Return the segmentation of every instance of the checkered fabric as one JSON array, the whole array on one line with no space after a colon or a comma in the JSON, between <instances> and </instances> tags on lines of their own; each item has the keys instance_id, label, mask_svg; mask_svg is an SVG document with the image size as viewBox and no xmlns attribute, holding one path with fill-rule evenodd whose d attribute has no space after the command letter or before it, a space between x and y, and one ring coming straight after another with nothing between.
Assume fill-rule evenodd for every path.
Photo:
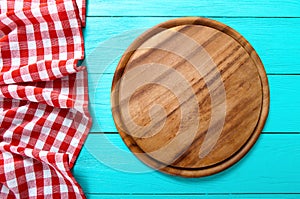
<instances>
[{"instance_id":1,"label":"checkered fabric","mask_svg":"<svg viewBox=\"0 0 300 199\"><path fill-rule=\"evenodd\" d=\"M91 119L88 112L87 74L85 67L77 66L78 60L83 59L84 53L83 38L81 30L82 25L80 15L76 2L69 0L41 3L42 1L33 1L24 0L22 4L20 0L12 1L1 0L0 29L0 198L85 198L84 194L79 185L74 178L70 170L73 166L91 125ZM39 4L38 6L30 6L34 3ZM80 5L84 5L83 0ZM25 8L20 8L21 4Z\"/></svg>"},{"instance_id":2,"label":"checkered fabric","mask_svg":"<svg viewBox=\"0 0 300 199\"><path fill-rule=\"evenodd\" d=\"M41 6L43 4L52 3L56 0L0 0L0 13L5 13L9 11L14 11L21 10L25 8L29 8L34 9L37 7ZM85 26L85 20L86 8L86 4L85 0L76 0L76 5L79 11L80 16L82 24L82 26Z\"/></svg>"}]
</instances>

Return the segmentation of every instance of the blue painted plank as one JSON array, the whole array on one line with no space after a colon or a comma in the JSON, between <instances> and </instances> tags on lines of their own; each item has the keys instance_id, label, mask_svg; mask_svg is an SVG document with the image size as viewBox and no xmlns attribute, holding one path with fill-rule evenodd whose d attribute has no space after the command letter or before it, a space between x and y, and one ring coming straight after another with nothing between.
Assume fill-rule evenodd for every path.
<instances>
[{"instance_id":1,"label":"blue painted plank","mask_svg":"<svg viewBox=\"0 0 300 199\"><path fill-rule=\"evenodd\" d=\"M131 0L89 0L89 4L87 8L87 15L90 16L257 16L276 16L295 17L300 16L300 2L296 0L280 0L278 1L274 0L270 1L266 0L255 0L257 1L247 0L238 1L232 0L201 0L197 1L193 0L187 0L183 1L177 0L153 0L149 1Z\"/></svg>"},{"instance_id":2,"label":"blue painted plank","mask_svg":"<svg viewBox=\"0 0 300 199\"><path fill-rule=\"evenodd\" d=\"M300 132L300 116L299 118L300 110L300 94L299 90L300 80L300 75L268 75L270 90L270 110L267 122L263 131L266 132ZM113 74L89 74L89 94L91 106L90 110L94 119L93 126L90 132L116 132L116 130L112 117L110 102L110 93Z\"/></svg>"},{"instance_id":3,"label":"blue painted plank","mask_svg":"<svg viewBox=\"0 0 300 199\"><path fill-rule=\"evenodd\" d=\"M144 30L156 24L171 18L166 16L221 16L214 18L229 25L237 30L249 40L261 57L269 74L300 74L300 62L298 58L300 51L300 36L297 32L300 28L300 18L227 18L225 17L300 17L300 1L296 0L278 1L259 0L254 2L249 0L239 1L225 0L196 1L192 0L180 1L169 0L163 1L154 0L150 1L125 0L88 0L87 16L122 16L120 17L87 17L87 26L84 32L85 37L86 53L90 54L102 42L95 57L89 59L94 63L88 65L90 87L91 109L94 120L92 132L103 131L112 132L116 131L112 118L109 103L109 93L112 75L104 76L97 85L100 73L113 73L121 54L134 39ZM252 193L300 193L300 144L300 135L277 135L263 134L254 148L248 155L232 168L218 175L199 179L184 179L176 177L172 177L156 172L141 174L135 174L118 171L101 163L92 154L104 154L105 157L116 165L120 165L143 168L143 164L139 162L129 163L123 158L115 155L113 150L103 143L104 137L98 134L91 134L88 139L79 157L73 170L75 177L82 186L88 198L151 198L155 196L146 194L164 194L154 197L176 198L300 198L297 194L248 194ZM271 104L270 115L263 132L300 132L299 105L300 99L299 94L300 76L277 76L269 75L271 90ZM128 151L118 135L108 135L108 139L116 146ZM121 34L121 39L114 39L115 43L106 40ZM165 17L123 17L125 16L163 16ZM143 195L121 195L136 193ZM206 195L210 192L214 195Z\"/></svg>"},{"instance_id":4,"label":"blue painted plank","mask_svg":"<svg viewBox=\"0 0 300 199\"><path fill-rule=\"evenodd\" d=\"M299 199L300 195L298 194L230 194L210 195L205 194L203 195L192 195L194 194L188 195L112 195L92 194L87 194L87 198L90 199L120 199L120 198L125 199L148 199L152 198L159 199L187 199L194 198L199 199L197 198L204 199L267 199Z\"/></svg>"},{"instance_id":5,"label":"blue painted plank","mask_svg":"<svg viewBox=\"0 0 300 199\"><path fill-rule=\"evenodd\" d=\"M222 193L300 193L300 134L286 135L263 134L248 154L240 161L232 167L219 174L202 178L189 179L171 176L149 169L147 173L136 173L128 172L128 168L134 171L143 171L140 169L147 168L140 161L136 160L123 143L119 135L90 134L85 144L73 169L73 174L82 187L85 193L96 194L94 193L109 194L200 194L211 193L213 194Z\"/></svg>"},{"instance_id":6,"label":"blue painted plank","mask_svg":"<svg viewBox=\"0 0 300 199\"><path fill-rule=\"evenodd\" d=\"M254 47L260 56L265 66L267 73L272 74L300 74L300 59L298 59L300 52L300 34L298 33L300 29L300 18L214 18L232 27L241 33ZM84 31L86 55L89 73L114 73L115 69L120 57L131 42L146 29L172 18L166 17L111 17L87 17L87 26Z\"/></svg>"}]
</instances>

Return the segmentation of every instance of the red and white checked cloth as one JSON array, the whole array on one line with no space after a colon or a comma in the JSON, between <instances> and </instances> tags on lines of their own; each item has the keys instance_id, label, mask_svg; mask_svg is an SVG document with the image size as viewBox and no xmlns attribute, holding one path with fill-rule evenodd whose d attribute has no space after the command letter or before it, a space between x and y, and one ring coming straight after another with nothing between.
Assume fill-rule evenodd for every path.
<instances>
[{"instance_id":1,"label":"red and white checked cloth","mask_svg":"<svg viewBox=\"0 0 300 199\"><path fill-rule=\"evenodd\" d=\"M85 198L84 194L79 185L75 180L70 170L74 164L91 125L91 119L88 112L87 74L85 67L77 67L78 60L83 59L84 53L83 38L81 30L82 24L78 7L85 5L83 0L79 6L75 4L81 1L64 0L58 1L24 0L21 5L20 0L10 1L1 0L0 29L0 192L0 198Z\"/></svg>"},{"instance_id":2,"label":"red and white checked cloth","mask_svg":"<svg viewBox=\"0 0 300 199\"><path fill-rule=\"evenodd\" d=\"M9 11L14 11L21 10L25 8L29 8L34 9L37 7L41 6L42 4L49 3L53 3L55 0L1 0L0 3L0 13L5 13ZM72 1L76 1L76 5L79 11L80 16L83 28L85 25L86 6L86 1L84 0L74 0Z\"/></svg>"}]
</instances>

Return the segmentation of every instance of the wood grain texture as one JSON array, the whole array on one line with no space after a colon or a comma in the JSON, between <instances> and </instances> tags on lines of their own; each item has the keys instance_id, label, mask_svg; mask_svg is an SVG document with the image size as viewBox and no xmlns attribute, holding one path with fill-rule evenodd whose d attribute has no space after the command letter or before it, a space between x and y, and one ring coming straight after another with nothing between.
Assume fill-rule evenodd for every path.
<instances>
[{"instance_id":1,"label":"wood grain texture","mask_svg":"<svg viewBox=\"0 0 300 199\"><path fill-rule=\"evenodd\" d=\"M265 70L258 56L252 47L240 34L224 24L205 18L188 17L175 19L162 23L147 31L134 41L123 56L117 67L112 85L112 110L117 129L126 144L137 157L150 166L170 174L188 177L196 177L210 175L224 170L242 158L256 141L265 123L269 107L269 89ZM159 104L160 108L154 107Z\"/></svg>"},{"instance_id":2,"label":"wood grain texture","mask_svg":"<svg viewBox=\"0 0 300 199\"><path fill-rule=\"evenodd\" d=\"M300 74L300 60L297 58L300 53L300 34L297 33L300 28L300 18L221 18L213 18L232 27L245 37L252 45L260 56L268 74ZM88 65L88 69L89 73L114 73L115 69L122 54L134 39L147 29L173 17L149 17L145 18L141 17L102 17L98 18L92 17L87 17L87 26L84 30L86 56L90 59L90 55L96 47L102 47L100 52L94 59L96 60ZM114 37L120 37L117 43L112 42ZM102 43L107 41L107 46ZM114 52L119 52L116 57Z\"/></svg>"},{"instance_id":3,"label":"wood grain texture","mask_svg":"<svg viewBox=\"0 0 300 199\"><path fill-rule=\"evenodd\" d=\"M267 122L262 132L270 133L275 132L283 133L300 132L300 125L299 127L300 120L299 116L300 110L300 94L299 90L300 80L300 76L296 75L268 75L270 90L270 96L272 100L270 102L270 110ZM112 116L111 110L110 99L111 83L113 78L113 74L89 74L89 89L91 106L90 110L93 118L94 118L93 124L91 132L117 132Z\"/></svg>"},{"instance_id":4,"label":"wood grain texture","mask_svg":"<svg viewBox=\"0 0 300 199\"><path fill-rule=\"evenodd\" d=\"M111 163L124 166L125 168L132 167L132 163L126 159L111 155L122 150L131 154L123 142L119 135L90 134L84 146L74 167L73 172L76 179L84 189L85 193L120 194L166 194L170 193L174 194L203 193L254 193L300 193L300 177L299 169L300 165L300 134L290 135L278 135L262 134L248 155L231 168L217 175L196 179L187 179L166 175L156 171L145 173L133 173L121 171L113 167L107 166ZM117 148L111 148L103 142L106 138ZM137 160L134 164L136 168L142 167L144 164Z\"/></svg>"},{"instance_id":5,"label":"wood grain texture","mask_svg":"<svg viewBox=\"0 0 300 199\"><path fill-rule=\"evenodd\" d=\"M132 0L128 0L124 1L120 0L89 0L89 4L87 12L87 16L218 16L229 17L236 16L273 17L300 17L300 2L296 0L280 0L278 1L274 0L270 1L262 0L258 0L254 2L250 0L237 1L231 0L210 0L212 1L201 0L196 2L193 0L187 0L183 2L178 0L167 0L163 1L159 0L146 1Z\"/></svg>"}]
</instances>

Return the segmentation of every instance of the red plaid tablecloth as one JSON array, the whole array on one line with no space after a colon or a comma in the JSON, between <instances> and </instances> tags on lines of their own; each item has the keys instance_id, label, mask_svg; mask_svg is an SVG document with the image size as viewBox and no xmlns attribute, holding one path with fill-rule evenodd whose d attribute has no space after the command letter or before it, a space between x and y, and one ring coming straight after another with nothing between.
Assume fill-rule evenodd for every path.
<instances>
[{"instance_id":1,"label":"red plaid tablecloth","mask_svg":"<svg viewBox=\"0 0 300 199\"><path fill-rule=\"evenodd\" d=\"M81 28L84 23L85 4L83 0L74 1L70 0L59 1L41 0L1 0L0 5L0 126L0 198L84 198L84 194L70 171L77 157L91 125L91 119L88 112L87 76L85 67L77 67L78 60L83 59L84 53L83 39Z\"/></svg>"},{"instance_id":2,"label":"red plaid tablecloth","mask_svg":"<svg viewBox=\"0 0 300 199\"><path fill-rule=\"evenodd\" d=\"M0 13L5 13L9 11L16 11L21 10L25 8L27 9L28 8L34 9L37 7L42 6L47 3L52 3L56 1L54 0L1 0L0 3ZM82 26L85 26L85 22L86 6L86 1L84 0L73 0L73 2L76 2L76 5L79 12L82 24ZM58 2L59 2L59 0L55 0Z\"/></svg>"}]
</instances>

